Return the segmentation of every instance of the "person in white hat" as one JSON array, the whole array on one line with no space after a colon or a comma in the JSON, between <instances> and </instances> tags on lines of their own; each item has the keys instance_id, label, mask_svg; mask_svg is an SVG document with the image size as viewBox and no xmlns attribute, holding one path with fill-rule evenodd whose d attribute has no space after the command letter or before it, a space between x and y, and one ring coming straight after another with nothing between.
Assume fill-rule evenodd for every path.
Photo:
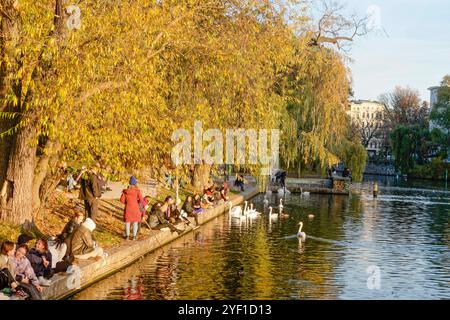
<instances>
[{"instance_id":1,"label":"person in white hat","mask_svg":"<svg viewBox=\"0 0 450 320\"><path fill-rule=\"evenodd\" d=\"M95 230L96 226L95 222L90 218L87 218L81 225L74 233L72 239L71 248L72 252L71 252L75 259L85 260L90 258L101 257L103 256L103 249L99 247L97 243L93 240L92 233Z\"/></svg>"}]
</instances>

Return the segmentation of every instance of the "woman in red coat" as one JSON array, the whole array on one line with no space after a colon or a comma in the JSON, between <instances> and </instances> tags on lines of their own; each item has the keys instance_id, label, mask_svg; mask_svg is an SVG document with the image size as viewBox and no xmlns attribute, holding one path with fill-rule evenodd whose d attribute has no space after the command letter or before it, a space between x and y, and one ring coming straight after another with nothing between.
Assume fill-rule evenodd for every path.
<instances>
[{"instance_id":1,"label":"woman in red coat","mask_svg":"<svg viewBox=\"0 0 450 320\"><path fill-rule=\"evenodd\" d=\"M139 205L145 203L141 193L141 191L136 187L137 181L133 175L130 180L128 189L123 190L121 196L120 201L125 204L124 214L124 218L126 233L126 238L128 241L130 234L130 224L133 223L133 240L137 239L138 224L142 218L142 213Z\"/></svg>"}]
</instances>

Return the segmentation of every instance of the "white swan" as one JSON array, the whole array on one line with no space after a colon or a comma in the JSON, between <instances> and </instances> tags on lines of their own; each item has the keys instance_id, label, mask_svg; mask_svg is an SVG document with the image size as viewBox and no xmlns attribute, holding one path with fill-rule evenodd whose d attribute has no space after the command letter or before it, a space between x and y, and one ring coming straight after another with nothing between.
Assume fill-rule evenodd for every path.
<instances>
[{"instance_id":1,"label":"white swan","mask_svg":"<svg viewBox=\"0 0 450 320\"><path fill-rule=\"evenodd\" d=\"M282 204L283 200L284 199L280 198L280 202L278 207L276 208L278 208L280 213L283 211L284 207L283 202Z\"/></svg>"},{"instance_id":2,"label":"white swan","mask_svg":"<svg viewBox=\"0 0 450 320\"><path fill-rule=\"evenodd\" d=\"M297 237L303 242L307 241L306 240L306 233L304 232L302 232L303 222L300 222L299 225L299 229L297 233Z\"/></svg>"},{"instance_id":3,"label":"white swan","mask_svg":"<svg viewBox=\"0 0 450 320\"><path fill-rule=\"evenodd\" d=\"M250 208L247 212L250 214L254 214L259 215L262 214L256 210L256 207L255 209L253 203L250 204Z\"/></svg>"},{"instance_id":4,"label":"white swan","mask_svg":"<svg viewBox=\"0 0 450 320\"><path fill-rule=\"evenodd\" d=\"M277 190L278 194L283 195L288 195L292 193L286 188L281 188Z\"/></svg>"},{"instance_id":5,"label":"white swan","mask_svg":"<svg viewBox=\"0 0 450 320\"><path fill-rule=\"evenodd\" d=\"M299 190L301 191L301 195L309 196L310 194L310 192L306 191L304 193L302 188Z\"/></svg>"},{"instance_id":6,"label":"white swan","mask_svg":"<svg viewBox=\"0 0 450 320\"><path fill-rule=\"evenodd\" d=\"M251 209L247 210L247 216L251 219L258 217L261 213L257 211L257 210L253 208L253 203L251 203L250 208Z\"/></svg>"},{"instance_id":7,"label":"white swan","mask_svg":"<svg viewBox=\"0 0 450 320\"><path fill-rule=\"evenodd\" d=\"M243 215L247 215L248 213L248 203L246 200L244 203L244 208Z\"/></svg>"},{"instance_id":8,"label":"white swan","mask_svg":"<svg viewBox=\"0 0 450 320\"><path fill-rule=\"evenodd\" d=\"M272 218L274 219L278 218L279 214L277 213L273 213L272 210L273 212L273 208L271 207L269 207L269 216L272 220Z\"/></svg>"},{"instance_id":9,"label":"white swan","mask_svg":"<svg viewBox=\"0 0 450 320\"><path fill-rule=\"evenodd\" d=\"M229 212L230 216L237 217L241 216L242 212L242 208L243 207L239 206L232 207L232 202L229 202Z\"/></svg>"}]
</instances>

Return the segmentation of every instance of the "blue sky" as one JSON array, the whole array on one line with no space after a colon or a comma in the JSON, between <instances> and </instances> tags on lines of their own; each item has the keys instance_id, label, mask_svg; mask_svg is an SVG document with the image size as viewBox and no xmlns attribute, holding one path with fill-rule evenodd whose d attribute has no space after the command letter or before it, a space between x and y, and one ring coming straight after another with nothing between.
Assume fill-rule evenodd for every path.
<instances>
[{"instance_id":1,"label":"blue sky","mask_svg":"<svg viewBox=\"0 0 450 320\"><path fill-rule=\"evenodd\" d=\"M380 94L391 91L398 85L411 87L419 90L422 99L429 101L428 87L438 85L445 74L450 74L450 0L377 0L372 1L360 0L339 0L347 6L347 11L362 15L366 14L368 7L379 8L381 26L386 31L387 35L382 32L375 32L357 40L350 52L350 57L354 60L350 65L352 72L356 99L369 99L376 100Z\"/></svg>"}]
</instances>

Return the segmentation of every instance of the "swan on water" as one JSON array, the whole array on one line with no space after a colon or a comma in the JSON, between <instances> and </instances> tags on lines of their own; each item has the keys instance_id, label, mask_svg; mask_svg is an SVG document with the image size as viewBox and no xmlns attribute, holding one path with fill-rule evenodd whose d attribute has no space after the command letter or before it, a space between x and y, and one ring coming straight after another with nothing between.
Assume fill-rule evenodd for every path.
<instances>
[{"instance_id":1,"label":"swan on water","mask_svg":"<svg viewBox=\"0 0 450 320\"><path fill-rule=\"evenodd\" d=\"M273 208L271 207L269 207L269 216L270 218L274 218L274 219L278 218L278 213L273 213L272 210L273 212Z\"/></svg>"},{"instance_id":2,"label":"swan on water","mask_svg":"<svg viewBox=\"0 0 450 320\"><path fill-rule=\"evenodd\" d=\"M253 208L253 203L250 204L250 209L247 210L247 216L249 219L253 219L257 217L257 216L261 214L260 213L256 211L257 210Z\"/></svg>"},{"instance_id":3,"label":"swan on water","mask_svg":"<svg viewBox=\"0 0 450 320\"><path fill-rule=\"evenodd\" d=\"M244 203L244 208L243 215L247 215L248 213L248 203L246 200Z\"/></svg>"},{"instance_id":4,"label":"swan on water","mask_svg":"<svg viewBox=\"0 0 450 320\"><path fill-rule=\"evenodd\" d=\"M310 194L310 192L306 191L304 193L302 188L299 190L301 191L301 195L309 196Z\"/></svg>"},{"instance_id":5,"label":"swan on water","mask_svg":"<svg viewBox=\"0 0 450 320\"><path fill-rule=\"evenodd\" d=\"M292 193L288 190L289 189L284 188L281 188L277 190L278 194L283 195L288 195Z\"/></svg>"},{"instance_id":6,"label":"swan on water","mask_svg":"<svg viewBox=\"0 0 450 320\"><path fill-rule=\"evenodd\" d=\"M243 207L239 206L232 207L232 202L229 202L229 212L230 216L237 217L241 216L242 212L242 208Z\"/></svg>"},{"instance_id":7,"label":"swan on water","mask_svg":"<svg viewBox=\"0 0 450 320\"><path fill-rule=\"evenodd\" d=\"M283 200L284 199L280 198L280 202L278 208L281 213L284 207L283 202L282 204Z\"/></svg>"},{"instance_id":8,"label":"swan on water","mask_svg":"<svg viewBox=\"0 0 450 320\"><path fill-rule=\"evenodd\" d=\"M261 213L256 210L256 207L255 209L253 203L250 204L250 209L247 210L247 214L251 214L260 215Z\"/></svg>"},{"instance_id":9,"label":"swan on water","mask_svg":"<svg viewBox=\"0 0 450 320\"><path fill-rule=\"evenodd\" d=\"M299 229L297 233L297 237L303 242L305 242L306 238L306 233L304 232L302 232L303 222L300 222L299 225Z\"/></svg>"}]
</instances>

